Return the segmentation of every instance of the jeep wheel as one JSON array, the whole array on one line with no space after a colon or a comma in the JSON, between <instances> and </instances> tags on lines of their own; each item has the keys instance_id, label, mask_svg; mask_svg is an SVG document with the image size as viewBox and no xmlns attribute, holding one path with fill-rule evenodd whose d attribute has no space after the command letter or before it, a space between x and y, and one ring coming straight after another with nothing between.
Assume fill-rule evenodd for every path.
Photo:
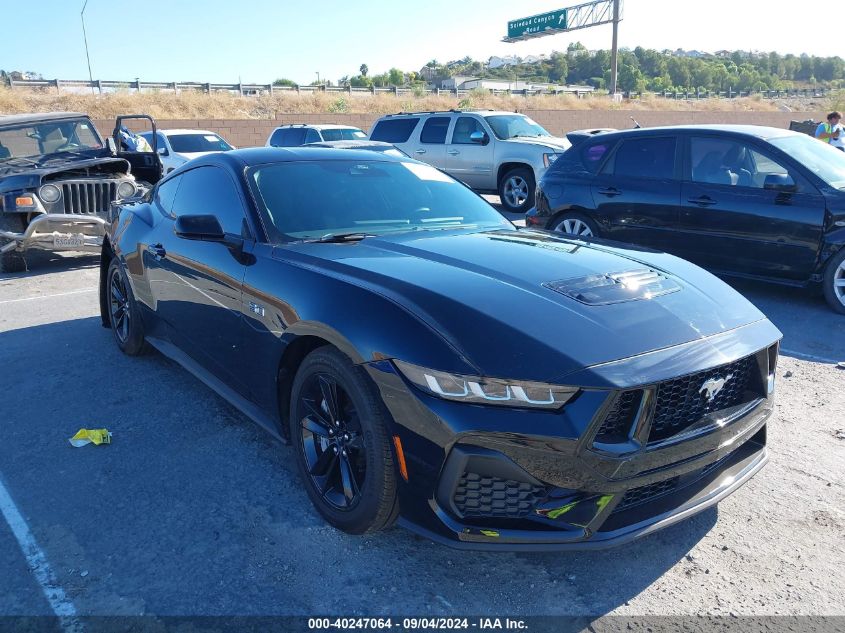
<instances>
[{"instance_id":1,"label":"jeep wheel","mask_svg":"<svg viewBox=\"0 0 845 633\"><path fill-rule=\"evenodd\" d=\"M16 251L9 251L11 252L0 253L0 273L8 273L27 272L27 267L26 260L22 252ZM0 214L0 230L19 233L25 230L25 219L23 215L19 214ZM0 240L0 248L10 243L4 240Z\"/></svg>"},{"instance_id":2,"label":"jeep wheel","mask_svg":"<svg viewBox=\"0 0 845 633\"><path fill-rule=\"evenodd\" d=\"M321 347L309 354L298 369L292 387L289 422L291 442L296 453L296 461L308 495L318 511L329 524L353 535L383 530L393 524L398 513L397 480L385 409L374 386L369 383L366 374L338 350L332 347Z\"/></svg>"},{"instance_id":3,"label":"jeep wheel","mask_svg":"<svg viewBox=\"0 0 845 633\"><path fill-rule=\"evenodd\" d=\"M107 294L109 323L113 332L117 345L126 355L133 356L143 354L147 349L140 314L130 286L119 260L115 257L110 264L107 275Z\"/></svg>"},{"instance_id":4,"label":"jeep wheel","mask_svg":"<svg viewBox=\"0 0 845 633\"><path fill-rule=\"evenodd\" d=\"M845 314L845 249L841 249L830 261L827 266L823 281L823 288L825 297L831 308L841 314Z\"/></svg>"},{"instance_id":5,"label":"jeep wheel","mask_svg":"<svg viewBox=\"0 0 845 633\"><path fill-rule=\"evenodd\" d=\"M532 171L527 168L521 167L512 169L503 175L499 183L498 190L501 203L505 210L512 213L525 213L534 206L535 194L535 179Z\"/></svg>"}]
</instances>

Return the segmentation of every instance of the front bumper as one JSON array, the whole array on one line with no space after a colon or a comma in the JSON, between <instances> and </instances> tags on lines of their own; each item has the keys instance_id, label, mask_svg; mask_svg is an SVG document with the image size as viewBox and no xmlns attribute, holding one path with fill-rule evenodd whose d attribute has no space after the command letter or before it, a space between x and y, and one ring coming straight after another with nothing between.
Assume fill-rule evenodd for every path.
<instances>
[{"instance_id":1,"label":"front bumper","mask_svg":"<svg viewBox=\"0 0 845 633\"><path fill-rule=\"evenodd\" d=\"M78 214L64 214L42 213L33 218L24 232L0 231L0 240L9 240L5 243L0 243L0 253L15 251L24 251L34 247L44 250L66 250L99 252L109 225L105 219L96 215Z\"/></svg>"},{"instance_id":2,"label":"front bumper","mask_svg":"<svg viewBox=\"0 0 845 633\"><path fill-rule=\"evenodd\" d=\"M401 524L437 542L464 549L551 550L588 550L620 545L675 523L714 505L745 483L766 464L766 422L773 409L773 376L777 347L770 337L765 348L738 348L737 335L756 345L774 330L761 326L750 327L760 336L736 333L715 341L702 342L677 352L677 360L699 357L699 366L685 363L688 373L713 368L712 355L701 353L705 345L738 353L737 363L747 355L757 363L756 391L739 404L708 414L675 436L647 442L648 424L640 440L611 446L597 440L600 427L615 397L632 386L626 383L621 390L584 389L577 399L556 412L520 410L449 402L418 392L384 361L367 366L394 420L393 434L400 439L407 463L408 481L400 481ZM668 365L676 376L684 374L667 359L655 366L651 359L632 360L627 372L618 364L603 371L634 374L640 381L646 364L652 367L655 383L665 380Z\"/></svg>"}]
</instances>

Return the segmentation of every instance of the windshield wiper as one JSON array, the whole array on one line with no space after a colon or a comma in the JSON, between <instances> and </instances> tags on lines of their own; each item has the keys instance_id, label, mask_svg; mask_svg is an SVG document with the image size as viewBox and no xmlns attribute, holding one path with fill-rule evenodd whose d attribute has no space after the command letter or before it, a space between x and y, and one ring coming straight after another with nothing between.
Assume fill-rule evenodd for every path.
<instances>
[{"instance_id":1,"label":"windshield wiper","mask_svg":"<svg viewBox=\"0 0 845 633\"><path fill-rule=\"evenodd\" d=\"M350 232L346 233L329 233L315 239L306 239L305 242L324 243L336 243L360 241L366 238L372 237L376 237L376 235L371 233L357 232Z\"/></svg>"}]
</instances>

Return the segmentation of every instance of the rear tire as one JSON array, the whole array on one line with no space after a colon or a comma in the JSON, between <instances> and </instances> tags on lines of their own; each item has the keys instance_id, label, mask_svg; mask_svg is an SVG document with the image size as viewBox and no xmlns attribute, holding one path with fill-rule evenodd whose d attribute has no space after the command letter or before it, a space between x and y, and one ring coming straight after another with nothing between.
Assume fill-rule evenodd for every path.
<instances>
[{"instance_id":1,"label":"rear tire","mask_svg":"<svg viewBox=\"0 0 845 633\"><path fill-rule=\"evenodd\" d=\"M117 344L121 351L130 356L136 356L144 354L148 349L139 310L126 275L116 256L111 262L108 269L106 281L106 303L108 311L109 323Z\"/></svg>"},{"instance_id":2,"label":"rear tire","mask_svg":"<svg viewBox=\"0 0 845 633\"><path fill-rule=\"evenodd\" d=\"M0 254L0 273L13 273L26 272L28 269L26 260L22 252L16 251L13 251ZM0 214L0 230L9 231L19 233L25 230L26 226L24 215L18 214ZM5 240L0 242L0 247L9 243Z\"/></svg>"},{"instance_id":3,"label":"rear tire","mask_svg":"<svg viewBox=\"0 0 845 633\"><path fill-rule=\"evenodd\" d=\"M823 281L823 287L824 295L828 303L833 310L841 314L845 314L845 248L843 248L831 259L826 268Z\"/></svg>"},{"instance_id":4,"label":"rear tire","mask_svg":"<svg viewBox=\"0 0 845 633\"><path fill-rule=\"evenodd\" d=\"M498 191L501 203L505 210L512 213L525 213L535 205L535 191L536 185L533 172L530 168L520 167L509 170L504 174L498 185Z\"/></svg>"},{"instance_id":5,"label":"rear tire","mask_svg":"<svg viewBox=\"0 0 845 633\"><path fill-rule=\"evenodd\" d=\"M555 232L566 234L576 238L593 237L600 237L598 226L593 220L582 214L575 212L565 212L553 220L551 227Z\"/></svg>"},{"instance_id":6,"label":"rear tire","mask_svg":"<svg viewBox=\"0 0 845 633\"><path fill-rule=\"evenodd\" d=\"M391 527L398 514L397 483L386 412L377 392L362 369L357 367L336 348L325 346L311 352L302 362L293 381L288 422L291 442L296 453L297 465L308 495L320 515L334 527L351 534L371 533Z\"/></svg>"}]
</instances>

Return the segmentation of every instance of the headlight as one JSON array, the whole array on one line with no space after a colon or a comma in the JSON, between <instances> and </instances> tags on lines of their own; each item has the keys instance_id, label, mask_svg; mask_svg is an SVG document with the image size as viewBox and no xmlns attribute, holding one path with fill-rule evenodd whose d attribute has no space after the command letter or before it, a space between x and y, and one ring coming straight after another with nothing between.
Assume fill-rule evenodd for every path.
<instances>
[{"instance_id":1,"label":"headlight","mask_svg":"<svg viewBox=\"0 0 845 633\"><path fill-rule=\"evenodd\" d=\"M547 168L559 158L561 154L555 153L544 153L543 156L544 166Z\"/></svg>"},{"instance_id":2,"label":"headlight","mask_svg":"<svg viewBox=\"0 0 845 633\"><path fill-rule=\"evenodd\" d=\"M394 360L395 365L406 378L416 386L427 393L444 399L474 404L495 405L522 408L557 409L573 398L578 391L578 388L533 382L515 381L459 375L424 368L401 361Z\"/></svg>"},{"instance_id":3,"label":"headlight","mask_svg":"<svg viewBox=\"0 0 845 633\"><path fill-rule=\"evenodd\" d=\"M123 181L118 185L117 192L118 198L123 199L130 198L135 195L137 189L134 183L130 181Z\"/></svg>"},{"instance_id":4,"label":"headlight","mask_svg":"<svg viewBox=\"0 0 845 633\"><path fill-rule=\"evenodd\" d=\"M43 202L50 204L57 202L61 197L61 191L58 186L50 184L44 184L39 190L39 196Z\"/></svg>"}]
</instances>

